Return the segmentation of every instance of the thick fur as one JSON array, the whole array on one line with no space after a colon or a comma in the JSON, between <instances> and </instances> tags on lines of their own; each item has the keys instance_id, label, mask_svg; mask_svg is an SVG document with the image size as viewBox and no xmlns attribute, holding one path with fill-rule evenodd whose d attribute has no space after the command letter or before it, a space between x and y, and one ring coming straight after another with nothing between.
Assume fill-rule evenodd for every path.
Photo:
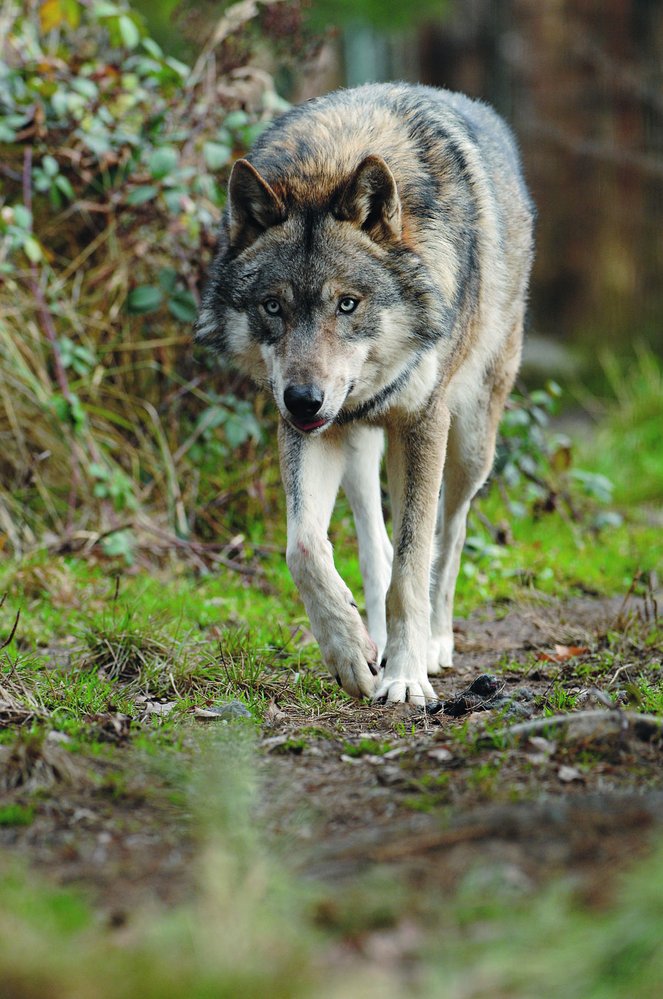
<instances>
[{"instance_id":1,"label":"thick fur","mask_svg":"<svg viewBox=\"0 0 663 999\"><path fill-rule=\"evenodd\" d=\"M510 131L490 108L461 95L419 86L384 84L333 93L290 110L263 134L250 156L233 167L217 253L201 306L195 334L272 391L281 416L279 443L288 514L287 558L327 665L348 693L385 700L425 702L435 696L427 676L453 664L453 597L470 501L491 469L498 420L518 369L532 249L533 212ZM327 530L337 492L342 484L355 515L368 618L367 631L350 592L336 572ZM393 517L393 552L381 513L379 473L384 435ZM291 401L304 396L306 412Z\"/></svg>"}]
</instances>

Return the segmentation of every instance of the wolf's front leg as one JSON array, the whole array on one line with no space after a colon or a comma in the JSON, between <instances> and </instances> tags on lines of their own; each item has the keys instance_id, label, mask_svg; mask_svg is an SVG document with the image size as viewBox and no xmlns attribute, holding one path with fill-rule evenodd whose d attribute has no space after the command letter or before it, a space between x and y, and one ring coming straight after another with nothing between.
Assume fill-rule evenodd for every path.
<instances>
[{"instance_id":1,"label":"wolf's front leg","mask_svg":"<svg viewBox=\"0 0 663 999\"><path fill-rule=\"evenodd\" d=\"M386 646L386 596L391 576L392 560L392 548L383 518L380 484L380 468L384 439L383 431L379 428L360 426L347 427L344 446L346 462L342 484L351 506L355 522L359 551L359 560L364 587L364 592L369 633L378 646L378 655L382 656Z\"/></svg>"},{"instance_id":2,"label":"wolf's front leg","mask_svg":"<svg viewBox=\"0 0 663 999\"><path fill-rule=\"evenodd\" d=\"M377 647L368 635L350 591L335 569L331 544L327 536L329 522L345 466L345 454L340 434L332 431L322 437L304 438L282 421L279 432L281 471L286 493L288 526L287 562L303 601L326 665L343 688L354 697L371 696L375 689L377 673Z\"/></svg>"},{"instance_id":3,"label":"wolf's front leg","mask_svg":"<svg viewBox=\"0 0 663 999\"><path fill-rule=\"evenodd\" d=\"M422 704L437 697L427 678L427 655L430 632L430 574L438 498L442 476L449 425L448 409L442 403L433 401L424 415L407 424L396 422L388 428L387 466L392 503L394 530L394 557L391 583L387 596L387 640L384 674L375 695L377 700L393 702L406 701Z\"/></svg>"}]
</instances>

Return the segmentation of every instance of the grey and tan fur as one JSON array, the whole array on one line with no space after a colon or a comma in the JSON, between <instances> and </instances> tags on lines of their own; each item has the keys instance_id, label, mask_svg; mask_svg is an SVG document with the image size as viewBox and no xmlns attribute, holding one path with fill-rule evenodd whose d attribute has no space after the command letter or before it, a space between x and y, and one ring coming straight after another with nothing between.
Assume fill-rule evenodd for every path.
<instances>
[{"instance_id":1,"label":"grey and tan fur","mask_svg":"<svg viewBox=\"0 0 663 999\"><path fill-rule=\"evenodd\" d=\"M424 703L436 696L427 677L453 662L452 608L469 504L491 468L498 420L518 369L532 247L533 212L510 131L490 108L463 96L420 86L384 84L334 93L290 110L264 133L248 159L234 165L218 248L195 333L272 391L280 413L279 444L288 520L287 559L329 670L351 695ZM368 620L366 629L349 590L336 571L327 531L339 486L345 490L355 517ZM379 472L384 438L393 517L393 551L382 517Z\"/></svg>"}]
</instances>

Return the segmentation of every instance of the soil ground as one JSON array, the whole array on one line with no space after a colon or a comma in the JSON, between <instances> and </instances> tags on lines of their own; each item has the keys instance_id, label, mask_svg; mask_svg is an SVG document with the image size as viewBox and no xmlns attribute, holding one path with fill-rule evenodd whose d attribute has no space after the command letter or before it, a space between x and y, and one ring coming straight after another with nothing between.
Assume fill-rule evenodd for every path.
<instances>
[{"instance_id":1,"label":"soil ground","mask_svg":"<svg viewBox=\"0 0 663 999\"><path fill-rule=\"evenodd\" d=\"M431 887L452 891L470 874L527 893L562 872L588 900L600 902L609 892L613 872L644 853L663 824L663 740L658 729L637 732L629 720L630 680L650 674L652 685L660 685L660 661L647 645L627 637L651 617L652 608L641 601L587 598L558 603L489 607L458 624L456 667L433 680L441 701L446 702L482 674L492 674L507 704L454 717L441 712L431 714L411 705L376 707L347 701L340 710L314 716L271 705L259 737L260 780L259 819L274 846L298 872L328 886L342 886L374 869L388 873L410 888ZM4 788L1 801L27 804L36 811L31 825L0 828L0 848L19 854L60 883L82 886L111 925L123 924L137 903L177 903L194 892L197 843L185 796L174 790L168 771L129 746L107 759L88 759L66 753L54 738L44 744L40 774L21 786ZM555 728L507 739L503 730L551 712L604 712L606 697L618 705L607 723ZM599 651L618 634L621 642L608 666ZM19 773L26 761L4 759L6 773ZM184 736L190 748L199 742L200 725Z\"/></svg>"}]
</instances>

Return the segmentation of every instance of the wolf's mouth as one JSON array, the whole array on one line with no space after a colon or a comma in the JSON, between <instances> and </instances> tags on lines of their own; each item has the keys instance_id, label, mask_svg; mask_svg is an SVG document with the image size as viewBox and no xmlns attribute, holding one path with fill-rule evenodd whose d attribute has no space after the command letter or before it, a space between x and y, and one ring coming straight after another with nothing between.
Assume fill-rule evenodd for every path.
<instances>
[{"instance_id":1,"label":"wolf's mouth","mask_svg":"<svg viewBox=\"0 0 663 999\"><path fill-rule=\"evenodd\" d=\"M321 418L313 421L305 422L295 420L291 418L291 421L296 428L302 432L309 433L324 426L331 421L326 418Z\"/></svg>"}]
</instances>

